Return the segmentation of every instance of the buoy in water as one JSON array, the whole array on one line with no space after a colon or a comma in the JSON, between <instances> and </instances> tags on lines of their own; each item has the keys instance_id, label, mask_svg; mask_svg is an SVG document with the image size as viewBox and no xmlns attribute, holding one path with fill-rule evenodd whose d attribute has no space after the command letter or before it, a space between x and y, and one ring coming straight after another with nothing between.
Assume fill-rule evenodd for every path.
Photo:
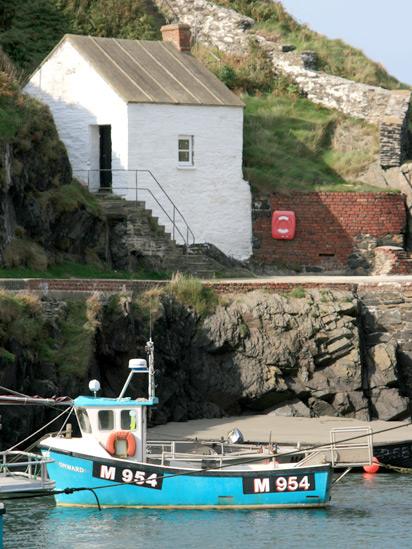
<instances>
[{"instance_id":1,"label":"buoy in water","mask_svg":"<svg viewBox=\"0 0 412 549\"><path fill-rule=\"evenodd\" d=\"M364 473L365 472L371 474L375 474L379 471L380 467L378 458L374 457L372 459L372 463L369 465L367 465L363 466Z\"/></svg>"}]
</instances>

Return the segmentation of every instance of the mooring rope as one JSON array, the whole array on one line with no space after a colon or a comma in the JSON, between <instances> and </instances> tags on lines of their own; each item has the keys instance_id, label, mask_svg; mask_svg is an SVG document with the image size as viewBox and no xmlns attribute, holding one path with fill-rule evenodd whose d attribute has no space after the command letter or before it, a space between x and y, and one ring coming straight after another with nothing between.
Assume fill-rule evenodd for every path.
<instances>
[{"instance_id":1,"label":"mooring rope","mask_svg":"<svg viewBox=\"0 0 412 549\"><path fill-rule=\"evenodd\" d=\"M385 468L389 470L397 472L401 474L412 474L412 468L395 466L394 465L386 464L382 462L378 461L380 462L378 463L379 467Z\"/></svg>"},{"instance_id":2,"label":"mooring rope","mask_svg":"<svg viewBox=\"0 0 412 549\"><path fill-rule=\"evenodd\" d=\"M75 407L71 407L67 409L66 409L62 412L56 417L39 429L24 439L20 441L13 446L4 451L3 453L6 453L11 451L36 435L42 431L47 427L56 421L62 416L67 413L69 418L69 416Z\"/></svg>"}]
</instances>

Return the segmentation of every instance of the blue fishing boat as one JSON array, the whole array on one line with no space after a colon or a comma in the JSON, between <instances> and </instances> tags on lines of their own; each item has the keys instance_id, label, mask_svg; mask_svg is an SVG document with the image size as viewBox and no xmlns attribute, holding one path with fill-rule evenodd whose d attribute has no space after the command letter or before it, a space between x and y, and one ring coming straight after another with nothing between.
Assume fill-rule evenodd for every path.
<instances>
[{"instance_id":1,"label":"blue fishing boat","mask_svg":"<svg viewBox=\"0 0 412 549\"><path fill-rule=\"evenodd\" d=\"M283 458L280 463L272 447L260 447L218 442L207 445L194 441L147 441L147 412L159 402L155 395L153 342L147 344L148 360L134 359L129 362L130 374L118 398L101 398L96 395L101 385L95 380L91 381L89 387L95 396L80 396L72 402L81 432L81 437L50 436L42 440L40 446L44 457L48 459L47 467L49 476L56 484L56 501L58 505L91 507L176 508L183 509L239 508L320 507L327 505L330 499L332 468L343 455L347 444L308 452L304 458L297 462ZM148 397L133 399L124 396L132 377L137 374L148 375ZM370 437L368 437L367 456L361 458L362 463L370 461L372 455ZM360 460L353 455L354 445L350 449L351 463L343 458L346 467Z\"/></svg>"}]
</instances>

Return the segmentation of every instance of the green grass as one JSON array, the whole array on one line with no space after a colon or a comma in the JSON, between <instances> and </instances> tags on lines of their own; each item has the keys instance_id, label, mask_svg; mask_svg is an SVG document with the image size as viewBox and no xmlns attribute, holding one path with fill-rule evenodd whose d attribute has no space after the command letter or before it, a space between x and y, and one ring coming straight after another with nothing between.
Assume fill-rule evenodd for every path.
<instances>
[{"instance_id":1,"label":"green grass","mask_svg":"<svg viewBox=\"0 0 412 549\"><path fill-rule=\"evenodd\" d=\"M318 106L305 99L292 96L279 96L271 94L252 97L244 95L245 104L244 169L246 178L251 182L254 191L265 192L292 190L343 190L347 191L380 190L363 184L351 183L375 158L378 151L378 133L375 127ZM352 133L353 139L346 138ZM342 128L344 136L340 137Z\"/></svg>"},{"instance_id":2,"label":"green grass","mask_svg":"<svg viewBox=\"0 0 412 549\"><path fill-rule=\"evenodd\" d=\"M286 12L281 3L270 0L215 0L218 4L235 9L241 13L251 17L256 21L255 31L273 41L296 46L298 52L309 50L317 52L320 61L319 68L330 74L369 84L391 89L408 88L408 86L400 82L389 74L382 65L371 60L360 50L352 47L341 40L333 40L313 31L306 25L300 24Z\"/></svg>"},{"instance_id":3,"label":"green grass","mask_svg":"<svg viewBox=\"0 0 412 549\"><path fill-rule=\"evenodd\" d=\"M163 290L165 294L171 295L180 303L192 309L200 316L206 316L214 312L218 304L218 297L214 290L203 286L200 280L191 276L187 276L179 274L175 276L169 284Z\"/></svg>"},{"instance_id":4,"label":"green grass","mask_svg":"<svg viewBox=\"0 0 412 549\"><path fill-rule=\"evenodd\" d=\"M103 212L97 198L78 182L75 180L70 184L64 185L39 193L39 200L44 204L49 203L57 215L73 212L82 207L86 209L89 213L98 218L102 219L104 216Z\"/></svg>"},{"instance_id":5,"label":"green grass","mask_svg":"<svg viewBox=\"0 0 412 549\"><path fill-rule=\"evenodd\" d=\"M89 278L118 279L165 280L170 278L170 273L149 271L142 270L135 272L116 271L103 269L93 265L80 263L68 262L62 264L50 266L47 270L37 270L26 267L4 268L0 268L0 278L38 278L42 279L63 278Z\"/></svg>"},{"instance_id":6,"label":"green grass","mask_svg":"<svg viewBox=\"0 0 412 549\"><path fill-rule=\"evenodd\" d=\"M287 296L294 298L301 299L306 297L306 292L304 288L299 286L298 286L287 293Z\"/></svg>"},{"instance_id":7,"label":"green grass","mask_svg":"<svg viewBox=\"0 0 412 549\"><path fill-rule=\"evenodd\" d=\"M0 0L0 43L3 49L17 66L27 75L40 63L62 37L65 33L88 34L99 36L111 36L122 38L156 39L160 37L159 28L164 21L149 0L21 0L14 2L7 0Z\"/></svg>"},{"instance_id":8,"label":"green grass","mask_svg":"<svg viewBox=\"0 0 412 549\"><path fill-rule=\"evenodd\" d=\"M16 136L25 119L26 112L24 106L24 105L20 99L20 92L18 86L13 77L4 72L0 72L0 142L9 142Z\"/></svg>"},{"instance_id":9,"label":"green grass","mask_svg":"<svg viewBox=\"0 0 412 549\"><path fill-rule=\"evenodd\" d=\"M87 303L79 300L67 301L67 312L64 321L60 322L61 337L58 343L58 351L55 352L53 357L61 375L66 378L70 378L73 375L81 379L86 378L91 358L94 348L94 329L89 324L87 320Z\"/></svg>"},{"instance_id":10,"label":"green grass","mask_svg":"<svg viewBox=\"0 0 412 549\"><path fill-rule=\"evenodd\" d=\"M4 292L0 292L0 363L12 364L16 362L17 356L15 355L16 347L15 343L26 349L27 358L36 355L39 349L39 345L43 338L44 334L44 325L42 321L39 317L40 306L38 297L26 294L15 295ZM24 360L24 356L18 357Z\"/></svg>"}]
</instances>

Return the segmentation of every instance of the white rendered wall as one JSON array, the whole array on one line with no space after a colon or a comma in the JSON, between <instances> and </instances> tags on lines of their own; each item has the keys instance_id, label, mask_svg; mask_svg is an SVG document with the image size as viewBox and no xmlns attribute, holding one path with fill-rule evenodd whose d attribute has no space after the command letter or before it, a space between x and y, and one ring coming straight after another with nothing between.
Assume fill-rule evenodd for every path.
<instances>
[{"instance_id":1,"label":"white rendered wall","mask_svg":"<svg viewBox=\"0 0 412 549\"><path fill-rule=\"evenodd\" d=\"M69 42L65 41L33 75L25 88L25 92L37 98L48 105L52 113L61 139L65 144L75 177L87 182L87 171L99 167L99 150L97 125L111 124L112 128L112 169L126 168L127 162L127 105ZM113 173L113 188L123 185L124 175ZM98 174L89 172L89 181L92 188L98 189Z\"/></svg>"},{"instance_id":2,"label":"white rendered wall","mask_svg":"<svg viewBox=\"0 0 412 549\"><path fill-rule=\"evenodd\" d=\"M242 178L243 125L243 108L232 107L187 106L136 104L129 104L129 152L128 169L150 169L183 214L195 235L197 243L208 242L215 245L228 255L240 259L248 259L252 252L251 194L249 184ZM178 166L178 135L194 135L194 168L182 168ZM173 210L148 174L139 173L139 187L145 186L153 192L172 218ZM141 191L139 196L166 227L172 233L171 222L147 191ZM178 242L183 241L177 233L176 238ZM184 231L183 223L178 226Z\"/></svg>"}]
</instances>

